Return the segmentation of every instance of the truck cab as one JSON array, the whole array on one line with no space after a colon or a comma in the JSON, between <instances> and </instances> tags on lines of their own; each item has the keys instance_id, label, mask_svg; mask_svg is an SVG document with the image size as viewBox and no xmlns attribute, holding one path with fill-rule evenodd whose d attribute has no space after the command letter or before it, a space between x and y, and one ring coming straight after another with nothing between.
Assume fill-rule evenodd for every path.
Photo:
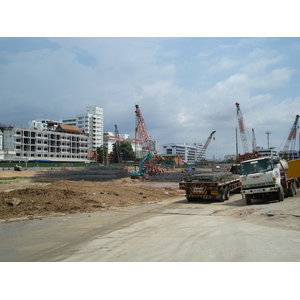
<instances>
[{"instance_id":1,"label":"truck cab","mask_svg":"<svg viewBox=\"0 0 300 300\"><path fill-rule=\"evenodd\" d=\"M285 196L294 194L295 190L295 184L294 179L287 179L285 171L288 169L288 165L286 161L277 157L264 157L260 158L245 161L240 164L240 171L241 193L245 198L247 204L251 204L251 199L275 199L283 202Z\"/></svg>"}]
</instances>

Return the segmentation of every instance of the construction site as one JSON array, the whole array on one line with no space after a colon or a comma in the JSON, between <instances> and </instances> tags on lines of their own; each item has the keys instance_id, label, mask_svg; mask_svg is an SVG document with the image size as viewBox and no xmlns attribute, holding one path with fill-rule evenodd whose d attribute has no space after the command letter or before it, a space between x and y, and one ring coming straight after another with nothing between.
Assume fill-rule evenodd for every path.
<instances>
[{"instance_id":1,"label":"construction site","mask_svg":"<svg viewBox=\"0 0 300 300\"><path fill-rule=\"evenodd\" d=\"M80 212L92 212L98 210L105 210L149 203L157 203L163 199L184 196L190 201L206 198L210 199L215 197L221 201L228 200L232 192L240 192L239 169L237 164L266 155L259 152L256 146L254 131L253 130L252 152L249 151L245 125L239 103L236 103L237 118L243 150L243 154L237 155L235 163L231 165L226 165L221 168L215 164L205 166L205 153L216 131L212 131L207 140L198 153L198 162L203 166L199 168L193 168L189 165L185 168L162 168L163 157L159 157L154 154L154 148L147 130L146 125L139 106L135 104L136 129L136 138L142 141L142 146L133 167L123 166L121 150L120 139L116 140L115 146L119 165L95 165L78 168L66 167L51 169L36 168L28 170L16 165L13 170L0 170L0 219L5 220L40 217L45 215L62 214ZM290 169L286 171L288 178L296 178L291 188L287 187L286 196L296 194L296 190L299 185L300 171L298 160L289 160ZM290 145L295 145L299 117L297 114L281 155L288 155L290 151ZM118 128L115 124L116 135L118 138ZM219 188L215 187L217 180ZM161 159L159 164L157 158Z\"/></svg>"},{"instance_id":2,"label":"construction site","mask_svg":"<svg viewBox=\"0 0 300 300\"><path fill-rule=\"evenodd\" d=\"M179 168L163 168L163 158L155 154L139 106L136 104L136 136L143 142L140 154L131 166L125 165L122 157L121 144L117 141L115 146L118 165L102 165L98 164L75 167L64 166L53 168L36 167L32 169L16 165L13 170L0 170L0 217L2 246L0 256L2 261L101 261L105 262L132 261L300 261L299 250L300 199L298 195L300 174L300 159L289 159L290 145L294 145L297 134L298 119L297 115L289 134L281 157L274 156L271 149L270 153L263 153L254 147L250 150L245 132L245 126L239 104L236 103L237 117L244 154L237 154L235 162L228 164L205 163L205 152L216 131L212 131L198 153L198 165L189 165Z\"/></svg>"}]
</instances>

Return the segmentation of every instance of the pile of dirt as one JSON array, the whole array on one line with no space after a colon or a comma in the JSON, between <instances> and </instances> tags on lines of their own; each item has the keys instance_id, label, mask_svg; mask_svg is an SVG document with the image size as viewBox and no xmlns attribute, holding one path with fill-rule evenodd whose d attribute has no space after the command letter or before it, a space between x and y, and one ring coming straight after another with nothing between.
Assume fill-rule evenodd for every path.
<instances>
[{"instance_id":1,"label":"pile of dirt","mask_svg":"<svg viewBox=\"0 0 300 300\"><path fill-rule=\"evenodd\" d=\"M20 179L24 185L13 189L11 185L6 186L10 188L5 190L1 185L0 204L0 219L6 219L27 217L32 218L40 216L45 216L57 214L65 214L81 212L92 212L98 210L117 209L121 207L125 207L152 203L156 203L164 199L177 197L181 194L177 187L163 187L141 186L135 181L130 181L129 179L119 180L114 180L106 182L90 182L82 180L78 182L63 180L58 181L48 184L26 187L26 179ZM11 183L15 186L18 180L16 179ZM30 180L27 180L27 185L30 185Z\"/></svg>"}]
</instances>

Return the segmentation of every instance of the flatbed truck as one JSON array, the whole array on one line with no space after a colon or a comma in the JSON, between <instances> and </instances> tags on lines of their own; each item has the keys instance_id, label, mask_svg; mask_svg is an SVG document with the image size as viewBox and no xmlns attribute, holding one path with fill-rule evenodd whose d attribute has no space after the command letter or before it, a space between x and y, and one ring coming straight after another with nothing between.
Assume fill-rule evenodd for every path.
<instances>
[{"instance_id":1,"label":"flatbed truck","mask_svg":"<svg viewBox=\"0 0 300 300\"><path fill-rule=\"evenodd\" d=\"M228 200L232 191L239 191L240 185L239 176L230 172L209 172L207 173L193 174L187 177L179 183L179 189L185 190L186 194L185 195L187 200L191 202L193 201L205 199L215 199L221 202Z\"/></svg>"}]
</instances>

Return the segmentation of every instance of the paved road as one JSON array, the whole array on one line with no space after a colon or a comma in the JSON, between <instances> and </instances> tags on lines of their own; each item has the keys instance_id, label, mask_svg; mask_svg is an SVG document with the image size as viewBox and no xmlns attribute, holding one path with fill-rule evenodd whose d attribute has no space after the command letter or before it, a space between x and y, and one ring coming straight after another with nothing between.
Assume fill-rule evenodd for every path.
<instances>
[{"instance_id":1,"label":"paved road","mask_svg":"<svg viewBox=\"0 0 300 300\"><path fill-rule=\"evenodd\" d=\"M281 203L276 202L246 206L240 195L233 195L228 202L222 203L215 202L189 203L183 198L165 201L165 202L116 211L102 211L91 214L80 214L47 218L35 220L0 224L1 249L0 254L1 261L86 261L109 262L146 262L150 261L179 262L217 262L290 261L300 261L300 231L276 226L259 225L247 219L232 217L226 212L247 212L255 209L261 211L279 208ZM294 204L299 203L300 198L293 198Z\"/></svg>"}]
</instances>

